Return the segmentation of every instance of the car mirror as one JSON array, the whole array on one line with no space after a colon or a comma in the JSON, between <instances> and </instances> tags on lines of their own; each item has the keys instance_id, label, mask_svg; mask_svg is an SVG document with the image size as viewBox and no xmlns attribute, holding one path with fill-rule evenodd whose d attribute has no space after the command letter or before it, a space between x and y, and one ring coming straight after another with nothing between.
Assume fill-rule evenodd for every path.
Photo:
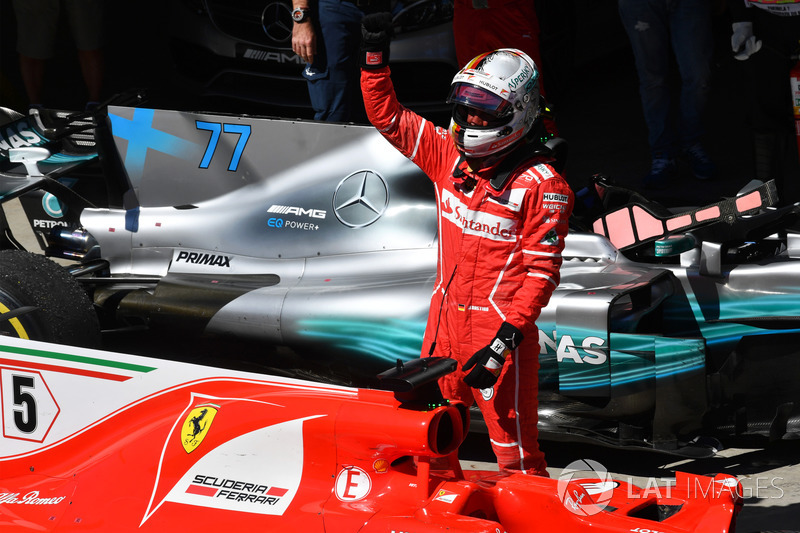
<instances>
[{"instance_id":1,"label":"car mirror","mask_svg":"<svg viewBox=\"0 0 800 533\"><path fill-rule=\"evenodd\" d=\"M19 163L23 164L29 177L39 177L43 176L38 167L38 162L42 161L50 157L51 152L45 148L39 147L21 147L19 148L13 148L9 150L9 160L13 163Z\"/></svg>"}]
</instances>

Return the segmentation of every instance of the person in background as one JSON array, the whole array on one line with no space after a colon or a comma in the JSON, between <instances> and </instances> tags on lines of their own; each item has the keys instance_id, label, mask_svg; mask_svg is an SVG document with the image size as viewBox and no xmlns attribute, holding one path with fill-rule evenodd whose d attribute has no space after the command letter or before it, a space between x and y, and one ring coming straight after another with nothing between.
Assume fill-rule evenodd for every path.
<instances>
[{"instance_id":1,"label":"person in background","mask_svg":"<svg viewBox=\"0 0 800 533\"><path fill-rule=\"evenodd\" d=\"M388 66L391 16L377 12L363 20L361 89L369 121L392 145L421 168L434 183L439 223L439 249L436 281L423 342L422 356L449 356L459 363L457 370L439 380L445 398L479 405L487 425L491 444L500 469L547 476L545 456L538 447L538 330L535 322L560 280L561 254L575 197L564 179L552 166L548 151L538 142L539 110L538 69L528 55L517 49L500 49L478 55L454 77L447 101L453 105L451 124L445 130L402 106L396 99Z\"/></svg>"},{"instance_id":2,"label":"person in background","mask_svg":"<svg viewBox=\"0 0 800 533\"><path fill-rule=\"evenodd\" d=\"M800 47L800 0L779 2L756 0L729 0L730 19L732 23L731 46L734 57L742 62L747 107L746 111L753 134L753 150L756 178L764 181L775 179L781 203L797 201L797 184L788 184L784 175L792 170L797 174L797 152L793 147L796 142L790 79L790 70L797 64Z\"/></svg>"},{"instance_id":3,"label":"person in background","mask_svg":"<svg viewBox=\"0 0 800 533\"><path fill-rule=\"evenodd\" d=\"M29 102L32 107L42 106L44 96L43 92L47 62L54 56L60 18L62 11L66 14L78 54L81 71L88 93L87 107L94 107L101 98L104 78L103 30L103 0L14 0L13 5L17 23L17 46L21 74Z\"/></svg>"},{"instance_id":4,"label":"person in background","mask_svg":"<svg viewBox=\"0 0 800 533\"><path fill-rule=\"evenodd\" d=\"M651 152L651 170L642 183L648 189L665 189L671 187L677 174L677 158L681 152L687 159L694 177L701 180L712 179L715 168L702 143L705 134L704 117L710 92L713 39L711 23L711 3L707 0L619 0L618 7L622 22L631 44L640 85L640 94L644 116L648 129L648 140ZM680 101L673 102L670 75L673 54L677 64L680 76ZM677 115L676 124L671 120Z\"/></svg>"},{"instance_id":5,"label":"person in background","mask_svg":"<svg viewBox=\"0 0 800 533\"><path fill-rule=\"evenodd\" d=\"M293 0L293 16L292 49L306 64L303 75L306 79L315 120L334 122L346 122L354 120L363 114L358 88L358 77L359 73L358 54L361 35L361 21L366 13L377 9L384 10L389 8L387 0L316 0L311 3L307 0Z\"/></svg>"}]
</instances>

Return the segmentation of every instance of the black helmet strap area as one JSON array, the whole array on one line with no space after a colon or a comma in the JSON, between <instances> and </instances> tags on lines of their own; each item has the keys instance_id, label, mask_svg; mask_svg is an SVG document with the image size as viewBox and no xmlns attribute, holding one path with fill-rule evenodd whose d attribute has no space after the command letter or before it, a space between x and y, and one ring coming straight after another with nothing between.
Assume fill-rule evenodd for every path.
<instances>
[{"instance_id":1,"label":"black helmet strap area","mask_svg":"<svg viewBox=\"0 0 800 533\"><path fill-rule=\"evenodd\" d=\"M523 142L506 155L497 168L493 177L489 181L490 188L497 192L501 192L505 187L510 176L521 164L530 160L536 157L554 157L552 149L548 146L539 142ZM465 179L465 174L460 168L466 157L462 154L454 168L453 177L460 181ZM475 183L470 183L469 189L474 188Z\"/></svg>"},{"instance_id":2,"label":"black helmet strap area","mask_svg":"<svg viewBox=\"0 0 800 533\"><path fill-rule=\"evenodd\" d=\"M511 151L497 167L494 177L490 181L491 187L496 191L502 191L506 184L506 182L514 170L515 170L524 162L526 162L536 157L547 156L552 156L553 152L549 147L539 142L523 142Z\"/></svg>"}]
</instances>

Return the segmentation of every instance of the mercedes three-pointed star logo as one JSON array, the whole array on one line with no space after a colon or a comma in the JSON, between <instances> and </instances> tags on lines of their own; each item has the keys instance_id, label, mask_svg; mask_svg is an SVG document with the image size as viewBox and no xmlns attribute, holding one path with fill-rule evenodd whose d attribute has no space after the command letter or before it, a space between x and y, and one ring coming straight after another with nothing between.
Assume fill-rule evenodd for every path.
<instances>
[{"instance_id":1,"label":"mercedes three-pointed star logo","mask_svg":"<svg viewBox=\"0 0 800 533\"><path fill-rule=\"evenodd\" d=\"M272 2L265 7L261 16L262 27L267 37L277 44L285 44L291 40L293 23L290 8L287 4L280 2Z\"/></svg>"},{"instance_id":2,"label":"mercedes three-pointed star logo","mask_svg":"<svg viewBox=\"0 0 800 533\"><path fill-rule=\"evenodd\" d=\"M379 219L385 211L389 200L388 188L384 179L374 171L368 170L359 170L345 177L338 185L334 194L333 203L334 212L339 221L346 226L354 228L364 227L373 223Z\"/></svg>"}]
</instances>

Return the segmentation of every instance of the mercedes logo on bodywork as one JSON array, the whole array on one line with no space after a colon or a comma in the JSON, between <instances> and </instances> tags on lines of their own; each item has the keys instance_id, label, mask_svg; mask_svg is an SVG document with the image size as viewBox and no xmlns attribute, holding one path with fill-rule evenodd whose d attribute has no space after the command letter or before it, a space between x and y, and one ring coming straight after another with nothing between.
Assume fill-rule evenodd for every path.
<instances>
[{"instance_id":1,"label":"mercedes logo on bodywork","mask_svg":"<svg viewBox=\"0 0 800 533\"><path fill-rule=\"evenodd\" d=\"M262 12L261 19L262 27L268 38L279 44L285 43L291 41L293 22L291 16L291 11L288 5L281 2L274 2L267 5Z\"/></svg>"},{"instance_id":2,"label":"mercedes logo on bodywork","mask_svg":"<svg viewBox=\"0 0 800 533\"><path fill-rule=\"evenodd\" d=\"M385 211L389 200L388 188L383 178L372 170L360 170L345 177L338 185L334 194L333 203L333 210L340 222L349 227L356 228L367 226L378 220Z\"/></svg>"}]
</instances>

